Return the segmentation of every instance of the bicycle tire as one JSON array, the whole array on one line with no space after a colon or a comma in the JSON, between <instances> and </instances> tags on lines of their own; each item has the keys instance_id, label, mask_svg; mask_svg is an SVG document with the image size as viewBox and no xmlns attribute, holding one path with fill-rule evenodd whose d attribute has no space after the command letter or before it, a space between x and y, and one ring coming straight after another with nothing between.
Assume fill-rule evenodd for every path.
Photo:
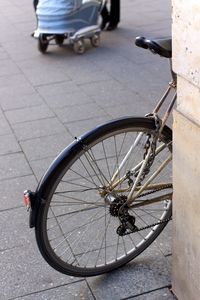
<instances>
[{"instance_id":1,"label":"bicycle tire","mask_svg":"<svg viewBox=\"0 0 200 300\"><path fill-rule=\"evenodd\" d=\"M99 275L113 270L127 263L136 257L141 253L152 243L165 227L172 214L172 207L171 199L162 203L155 203L145 208L134 210L137 226L147 225L149 218L153 224L157 220L166 221L143 231L120 237L116 232L119 222L117 216L112 216L110 206L106 203L105 198L100 198L100 204L96 180L104 181L113 174L115 168L111 169L115 155L119 154L120 158L124 156L123 152L130 142L130 137L135 137L139 131L144 133L144 140L146 140L146 134L155 135L155 125L154 120L147 118L136 118L128 117L109 122L96 128L75 141L62 152L53 163L41 182L38 188L38 193L42 199L36 222L35 230L37 243L40 251L45 260L55 269L62 273L78 277L83 277ZM160 143L167 145L162 152L155 158L153 166L161 163L166 153L171 152L171 146L168 146L172 139L172 131L165 125L160 138ZM88 153L93 156L94 152L98 161L98 167L94 164L92 169L90 163L85 167ZM140 148L136 155L143 155L144 149ZM116 144L120 140L121 146L120 154ZM171 167L167 171L167 177L171 177ZM89 171L93 172L88 179L86 175ZM103 216L98 217L99 211L104 212ZM99 164L103 162L103 158L105 158L104 164L100 168ZM77 195L83 196L84 200L80 200ZM104 223L105 227L103 231L101 230ZM111 255L110 261L106 259ZM101 173L101 169L107 173ZM78 190L72 189L76 186ZM90 186L94 182L94 187ZM127 194L123 191L122 195ZM101 175L101 179L97 177ZM141 146L143 141L140 141ZM115 256L113 259L113 252Z\"/></svg>"}]
</instances>

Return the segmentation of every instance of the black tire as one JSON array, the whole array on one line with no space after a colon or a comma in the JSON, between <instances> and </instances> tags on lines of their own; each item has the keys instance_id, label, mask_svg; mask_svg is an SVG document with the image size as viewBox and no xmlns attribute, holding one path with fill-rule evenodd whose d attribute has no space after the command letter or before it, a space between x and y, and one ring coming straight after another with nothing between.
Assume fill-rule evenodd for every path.
<instances>
[{"instance_id":1,"label":"black tire","mask_svg":"<svg viewBox=\"0 0 200 300\"><path fill-rule=\"evenodd\" d=\"M125 175L130 169L129 163L134 166L143 159L144 149L146 142L147 134L155 135L155 125L153 119L143 118L123 118L100 126L73 143L60 154L44 177L38 189L38 193L42 200L38 214L35 231L38 245L42 255L49 264L58 271L68 275L84 277L99 275L117 268L125 264L136 257L150 245L165 227L172 214L171 199L129 210L130 215L136 218L135 225L140 228L151 226L147 229L120 237L116 232L120 224L116 212L117 206L113 207L105 192L105 187L116 169L116 167L135 140L138 132L144 132L133 154L120 172ZM166 147L156 156L150 172L144 179L145 182L171 151L171 130L166 126L158 143ZM153 183L171 182L171 165L167 165ZM135 178L131 175L119 187L115 187L112 195L119 196L124 199L127 193L121 189L127 186ZM150 198L169 193L169 188L156 192L151 195L145 195L137 201L141 202ZM164 222L158 224L159 220Z\"/></svg>"},{"instance_id":2,"label":"black tire","mask_svg":"<svg viewBox=\"0 0 200 300\"><path fill-rule=\"evenodd\" d=\"M83 38L78 39L80 40L75 41L73 45L73 49L75 53L80 55L84 54L86 49L85 44L85 42Z\"/></svg>"},{"instance_id":3,"label":"black tire","mask_svg":"<svg viewBox=\"0 0 200 300\"><path fill-rule=\"evenodd\" d=\"M91 44L92 46L96 48L100 46L100 34L96 34L90 38Z\"/></svg>"},{"instance_id":4,"label":"black tire","mask_svg":"<svg viewBox=\"0 0 200 300\"><path fill-rule=\"evenodd\" d=\"M56 34L55 39L56 44L60 46L64 43L64 39L65 39L64 35L57 35Z\"/></svg>"},{"instance_id":5,"label":"black tire","mask_svg":"<svg viewBox=\"0 0 200 300\"><path fill-rule=\"evenodd\" d=\"M38 40L38 50L43 54L45 53L48 47L48 42L47 38L44 34L40 34Z\"/></svg>"}]
</instances>

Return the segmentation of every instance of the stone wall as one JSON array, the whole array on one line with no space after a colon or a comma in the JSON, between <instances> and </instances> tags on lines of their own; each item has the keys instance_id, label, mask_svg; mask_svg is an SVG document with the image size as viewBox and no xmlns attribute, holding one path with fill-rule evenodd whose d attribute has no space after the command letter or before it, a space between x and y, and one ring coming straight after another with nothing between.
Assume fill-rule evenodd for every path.
<instances>
[{"instance_id":1,"label":"stone wall","mask_svg":"<svg viewBox=\"0 0 200 300\"><path fill-rule=\"evenodd\" d=\"M173 10L173 23L172 27L173 37L173 69L178 75L178 89L177 108L174 112L174 123L173 127L174 137L174 146L173 171L174 185L173 220L174 233L173 252L173 291L179 300L200 300L200 0L172 0Z\"/></svg>"}]
</instances>

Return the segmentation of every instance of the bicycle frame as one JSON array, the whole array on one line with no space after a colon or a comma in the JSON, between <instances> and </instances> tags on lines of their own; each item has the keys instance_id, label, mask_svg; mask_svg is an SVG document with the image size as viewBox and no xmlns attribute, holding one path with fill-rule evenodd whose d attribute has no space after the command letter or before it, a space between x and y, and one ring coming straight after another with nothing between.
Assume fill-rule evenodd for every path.
<instances>
[{"instance_id":1,"label":"bicycle frame","mask_svg":"<svg viewBox=\"0 0 200 300\"><path fill-rule=\"evenodd\" d=\"M133 175L137 171L139 171L137 175L134 183L132 187L125 190L117 190L121 192L125 191L129 191L127 199L126 204L132 207L136 207L144 204L133 204L134 201L141 195L143 191L157 189L161 186L172 187L172 184L163 184L161 183L150 185L152 181L156 178L169 163L172 159L172 153L149 178L144 185L138 187L138 183L139 183L144 170L149 160L151 154L151 150L149 147L146 157L137 165L130 170ZM174 79L170 82L168 87L163 95L155 107L152 113L145 115L148 117L159 119L160 123L160 126L158 134L158 138L160 137L163 129L169 117L175 103L177 95L176 90L176 76L171 67L172 79ZM111 179L109 186L109 191L114 190L120 184L126 179L129 178L127 174L120 178L119 175L121 170L131 155L135 147L137 146L141 139L143 134L144 133L140 132L137 137L120 164ZM168 194L160 196L151 200L146 201L144 205L165 200L172 200L172 193L168 193ZM158 118L158 114L163 104L170 96L169 105L164 114L162 118ZM155 156L159 154L159 153L167 146L163 144L157 148L155 152ZM168 147L172 146L172 142L167 145ZM171 98L170 95L171 91L173 93ZM171 59L170 61L170 67L171 65Z\"/></svg>"}]
</instances>

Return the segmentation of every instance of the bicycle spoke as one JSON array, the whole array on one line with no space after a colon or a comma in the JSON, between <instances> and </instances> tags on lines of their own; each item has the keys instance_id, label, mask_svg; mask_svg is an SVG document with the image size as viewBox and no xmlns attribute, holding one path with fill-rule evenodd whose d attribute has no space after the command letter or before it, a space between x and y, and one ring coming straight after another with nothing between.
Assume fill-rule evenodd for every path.
<instances>
[{"instance_id":1,"label":"bicycle spoke","mask_svg":"<svg viewBox=\"0 0 200 300\"><path fill-rule=\"evenodd\" d=\"M110 168L108 162L108 157L107 157L105 148L104 141L102 141L102 146L104 155L106 162L107 169L108 171L110 181L109 179L110 182L111 179L111 175Z\"/></svg>"},{"instance_id":2,"label":"bicycle spoke","mask_svg":"<svg viewBox=\"0 0 200 300\"><path fill-rule=\"evenodd\" d=\"M138 255L142 251L154 240L156 236L164 227L170 216L172 190L171 177L171 164L169 163L170 143L164 128L163 132L164 138L160 138L157 142L157 147L153 163L141 182L136 182L138 174L144 164L144 154L148 135L154 136L154 124L144 118L140 127L136 125L128 120L124 123L119 120L119 126L115 125L104 132L98 129L94 135L94 139L87 135L83 137L82 142L84 146L80 147L79 140L70 149L70 155L66 160L60 176L52 186L46 200L44 212L44 220L41 227L45 238L45 247L50 250L46 256L52 258L58 269L61 267L64 273L81 276L100 274L122 265ZM133 202L126 202L135 183L135 189L132 198ZM137 119L136 124L141 122ZM134 223L136 227L132 230Z\"/></svg>"},{"instance_id":3,"label":"bicycle spoke","mask_svg":"<svg viewBox=\"0 0 200 300\"><path fill-rule=\"evenodd\" d=\"M100 218L101 220L102 216L101 216L97 218L95 218L98 214L100 212L97 212L94 217L89 220L91 221L85 222L87 223L81 225L81 226L76 227L71 231L70 231L63 233L63 237L64 235L65 237L62 242L60 242L55 248L54 246L54 250L56 250L58 246L59 246L72 235L73 232L78 230L86 226L87 226L86 229L84 229L83 233L80 238L81 240L83 237L83 235L85 231L86 231L90 224L96 221ZM73 242L73 244L77 242L78 238ZM62 256L64 253L63 251L63 253Z\"/></svg>"}]
</instances>

